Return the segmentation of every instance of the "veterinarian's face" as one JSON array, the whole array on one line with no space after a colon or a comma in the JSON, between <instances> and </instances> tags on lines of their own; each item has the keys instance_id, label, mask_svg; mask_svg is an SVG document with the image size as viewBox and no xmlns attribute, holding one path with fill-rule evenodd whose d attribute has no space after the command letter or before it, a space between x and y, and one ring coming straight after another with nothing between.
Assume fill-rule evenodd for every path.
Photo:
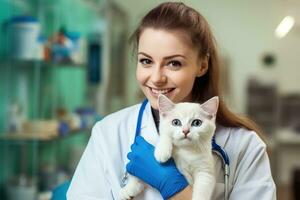
<instances>
[{"instance_id":1,"label":"veterinarian's face","mask_svg":"<svg viewBox=\"0 0 300 200\"><path fill-rule=\"evenodd\" d=\"M207 71L207 60L199 59L198 52L192 45L190 40L183 31L169 31L158 29L147 28L141 33L138 48L138 61L136 75L139 85L145 95L151 104L152 108L158 109L157 100L158 94L162 93L165 95L175 103L191 101L192 99L192 94L191 94L194 83L196 77L202 76Z\"/></svg>"}]
</instances>

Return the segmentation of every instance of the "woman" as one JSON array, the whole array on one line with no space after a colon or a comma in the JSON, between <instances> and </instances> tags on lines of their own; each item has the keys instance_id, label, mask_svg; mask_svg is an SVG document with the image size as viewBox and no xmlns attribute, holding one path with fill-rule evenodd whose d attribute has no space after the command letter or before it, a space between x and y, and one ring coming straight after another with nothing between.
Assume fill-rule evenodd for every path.
<instances>
[{"instance_id":1,"label":"woman","mask_svg":"<svg viewBox=\"0 0 300 200\"><path fill-rule=\"evenodd\" d=\"M135 131L140 104L126 108L110 115L96 124L93 129L91 137L74 175L68 194L68 199L119 199L119 193L122 183L122 178L126 170L126 163L131 163L127 167L128 172L139 178L149 185L136 199L145 199L149 200L160 199L191 199L192 189L173 163L168 166L156 164L153 158L153 148L159 135L156 130L159 123L159 117L157 109L157 95L162 93L169 97L173 102L182 102L186 101L202 103L214 96L220 96L219 85L219 64L217 52L213 36L206 21L198 12L182 3L163 3L150 11L143 19L132 37L137 46L137 55L138 61L136 75L139 85L149 102L146 106L142 120L140 133L141 137L136 141L141 148L132 149L135 159L127 160L127 154L131 151L130 147L135 140ZM230 159L229 194L229 199L276 199L275 185L271 175L269 161L266 151L266 146L257 134L257 128L249 120L240 118L228 110L221 98L217 118L217 129L215 135L217 144L224 148ZM212 199L224 199L224 175L221 159L217 158L215 168L217 184Z\"/></svg>"}]
</instances>

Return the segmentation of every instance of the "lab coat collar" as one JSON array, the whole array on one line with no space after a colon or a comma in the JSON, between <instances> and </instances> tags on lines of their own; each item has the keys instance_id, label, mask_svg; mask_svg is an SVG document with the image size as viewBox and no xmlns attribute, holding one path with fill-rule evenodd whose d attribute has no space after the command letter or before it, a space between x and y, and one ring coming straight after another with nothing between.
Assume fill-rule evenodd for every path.
<instances>
[{"instance_id":1,"label":"lab coat collar","mask_svg":"<svg viewBox=\"0 0 300 200\"><path fill-rule=\"evenodd\" d=\"M216 127L215 135L216 141L217 144L223 148L225 148L226 144L227 143L229 139L230 133L231 128L222 126L223 125L217 124Z\"/></svg>"},{"instance_id":2,"label":"lab coat collar","mask_svg":"<svg viewBox=\"0 0 300 200\"><path fill-rule=\"evenodd\" d=\"M143 115L141 129L141 134L147 141L153 145L155 145L158 139L158 135L159 136L157 131L152 113L151 108L150 102L148 102L145 108Z\"/></svg>"}]
</instances>

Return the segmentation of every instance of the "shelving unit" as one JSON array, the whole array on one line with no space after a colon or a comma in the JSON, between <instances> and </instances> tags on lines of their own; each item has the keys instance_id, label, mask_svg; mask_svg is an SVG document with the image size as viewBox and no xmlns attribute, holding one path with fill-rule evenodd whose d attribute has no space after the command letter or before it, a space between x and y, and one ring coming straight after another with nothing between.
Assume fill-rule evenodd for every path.
<instances>
[{"instance_id":1,"label":"shelving unit","mask_svg":"<svg viewBox=\"0 0 300 200\"><path fill-rule=\"evenodd\" d=\"M31 187L26 189L36 190L36 197L41 193L46 193L50 198L49 187L54 187L59 183L71 179L72 174L67 168L71 167L74 171L76 164L69 155L68 149L72 148L72 144L77 140L77 146L79 143L86 143L90 135L90 129L85 129L83 130L74 130L63 136L56 136L49 138L43 138L39 137L37 138L35 134L21 134L23 133L14 134L10 133L6 135L1 135L0 140L0 144L7 156L2 160L11 161L15 160L17 164L14 168L12 174L5 184L10 185L12 181L16 182L20 181L20 177L29 182L35 183ZM14 190L21 186L17 186L9 190ZM0 199L9 199L6 195ZM17 155L17 160L12 157L12 155ZM7 168L3 172L8 172L11 170ZM21 192L16 189L16 193ZM72 166L70 166L70 160ZM61 177L63 174L63 180Z\"/></svg>"},{"instance_id":2,"label":"shelving unit","mask_svg":"<svg viewBox=\"0 0 300 200\"><path fill-rule=\"evenodd\" d=\"M272 83L265 83L260 80L256 78L253 78L248 81L247 92L247 101L248 99L247 107L247 114L262 128L266 135L274 135L276 131L279 118L279 112L278 108L279 102L279 96L276 85Z\"/></svg>"},{"instance_id":3,"label":"shelving unit","mask_svg":"<svg viewBox=\"0 0 300 200\"><path fill-rule=\"evenodd\" d=\"M118 59L121 63L120 55L124 57L125 52L120 50L118 55L112 54L112 45L114 45L114 50L124 48L118 34L123 34L122 30L126 23L121 23L121 29L112 25L114 29L106 27L108 23L112 23L114 16L110 11L117 9L105 0L86 1L82 0L42 0L14 1L0 0L0 25L4 24L12 17L18 15L31 15L37 18L41 25L41 30L45 37L50 38L63 26L69 31L79 32L88 46L92 35L98 36L92 42L100 46L99 57L101 66L102 80L96 85L91 86L88 78L89 69L88 56L83 63L45 61L41 60L15 60L8 54L9 44L9 38L4 31L0 32L0 81L0 110L5 112L0 112L0 158L1 162L0 167L0 200L9 199L8 188L17 196L19 192L10 180L18 180L26 178L28 182L32 180L32 189L36 190L35 197L42 191L51 190L59 180L52 181L54 177L59 176L60 170L68 171L70 177L87 142L92 128L74 129L63 135L56 133L52 135L44 135L39 132L24 132L14 133L8 132L9 126L9 109L12 104L20 104L25 111L27 121L44 120L58 120L59 109L63 108L67 112L74 112L75 108L86 107L91 107L99 112L106 104L106 98L90 100L86 98L95 98L96 95L91 94L91 90L106 94L108 86L110 70L116 72L117 64L112 62L119 55ZM91 104L90 101L101 103L99 105ZM84 49L87 55L90 49ZM98 28L93 27L96 23ZM118 98L124 99L122 95ZM114 64L114 69L110 66Z\"/></svg>"},{"instance_id":4,"label":"shelving unit","mask_svg":"<svg viewBox=\"0 0 300 200\"><path fill-rule=\"evenodd\" d=\"M31 15L37 18L40 23L43 35L47 38L52 38L59 29L64 28L68 31L80 32L88 47L84 51L88 56L81 64L30 59L20 60L13 59L8 53L9 47L9 38L4 31L0 32L0 85L0 110L5 112L0 112L0 160L4 161L0 166L0 200L9 199L6 191L10 191L16 196L21 194L17 187L13 187L11 180L20 181L24 184L24 179L33 184L31 188L22 188L34 191L36 197L39 192L49 191L55 186L53 178L59 176L60 170L67 171L70 178L90 135L91 128L73 129L65 135L60 135L55 132L53 135L44 135L40 132L22 131L15 133L9 132L9 110L13 104L19 104L26 114L26 120L30 122L41 120L58 120L61 110L72 113L76 108L85 107L92 107L99 115L104 115L120 108L126 104L126 84L125 79L127 71L125 61L127 38L127 18L126 13L110 0L30 0L26 1L12 0L0 0L0 25L6 24L11 17L19 15ZM91 73L99 73L99 79L94 82L88 78ZM91 62L97 60L99 67L96 71L91 71ZM26 199L24 194L21 199ZM97 48L92 50L91 46Z\"/></svg>"},{"instance_id":5,"label":"shelving unit","mask_svg":"<svg viewBox=\"0 0 300 200\"><path fill-rule=\"evenodd\" d=\"M21 141L22 142L47 142L59 140L74 136L75 135L81 134L85 134L89 135L91 128L89 129L83 129L73 130L69 132L63 136L57 135L59 134L48 135L44 136L37 133L5 133L0 135L0 142L6 142L8 143Z\"/></svg>"},{"instance_id":6,"label":"shelving unit","mask_svg":"<svg viewBox=\"0 0 300 200\"><path fill-rule=\"evenodd\" d=\"M69 63L55 63L39 61L21 61L10 60L2 62L1 66L7 66L5 87L6 91L14 91L5 95L6 103L8 106L16 100L17 102L27 106L27 121L32 122L39 120L47 120L56 118L56 109L60 107L64 107L66 111L71 112L77 107L86 106L86 92L88 86L86 80L86 66ZM83 129L73 130L60 136L57 131L52 134L41 134L41 132L26 132L22 131L17 133L6 132L7 129L2 129L0 133L0 157L5 163L1 164L0 177L1 190L0 199L9 199L7 192L12 180L17 180L21 177L27 181L36 180L32 186L37 192L36 196L40 190L44 191L55 186L50 184L46 187L41 187L42 182L47 182L46 177L41 177L40 174L42 170L41 167L50 164L54 170L67 167L68 158L64 160L62 157L68 157L68 153L75 145L85 146L89 137L90 129ZM66 177L70 178L72 172L64 170ZM13 187L16 193L21 192L16 190L19 187ZM29 190L33 188L26 188Z\"/></svg>"},{"instance_id":7,"label":"shelving unit","mask_svg":"<svg viewBox=\"0 0 300 200\"><path fill-rule=\"evenodd\" d=\"M293 189L292 191L293 186L292 184L294 180L294 173L296 169L299 169L300 165L299 155L300 151L300 134L293 130L289 128L279 128L274 135L272 139L271 153L270 157L272 169L272 173L275 180L278 192L278 199L293 199Z\"/></svg>"},{"instance_id":8,"label":"shelving unit","mask_svg":"<svg viewBox=\"0 0 300 200\"><path fill-rule=\"evenodd\" d=\"M280 129L276 135L275 140L279 145L298 145L300 148L300 134L295 131L293 131L289 129Z\"/></svg>"}]
</instances>

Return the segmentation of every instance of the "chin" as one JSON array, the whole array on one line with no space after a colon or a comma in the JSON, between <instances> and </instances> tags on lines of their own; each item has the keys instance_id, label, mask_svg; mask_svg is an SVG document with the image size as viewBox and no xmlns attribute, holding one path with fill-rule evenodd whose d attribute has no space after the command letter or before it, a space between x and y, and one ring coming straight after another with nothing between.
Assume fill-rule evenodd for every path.
<instances>
[{"instance_id":1,"label":"chin","mask_svg":"<svg viewBox=\"0 0 300 200\"><path fill-rule=\"evenodd\" d=\"M147 97L148 100L152 108L156 109L157 110L158 110L158 106L157 99L151 99Z\"/></svg>"},{"instance_id":2,"label":"chin","mask_svg":"<svg viewBox=\"0 0 300 200\"><path fill-rule=\"evenodd\" d=\"M174 145L180 147L182 147L189 146L193 143L191 138L182 138L174 140Z\"/></svg>"}]
</instances>

